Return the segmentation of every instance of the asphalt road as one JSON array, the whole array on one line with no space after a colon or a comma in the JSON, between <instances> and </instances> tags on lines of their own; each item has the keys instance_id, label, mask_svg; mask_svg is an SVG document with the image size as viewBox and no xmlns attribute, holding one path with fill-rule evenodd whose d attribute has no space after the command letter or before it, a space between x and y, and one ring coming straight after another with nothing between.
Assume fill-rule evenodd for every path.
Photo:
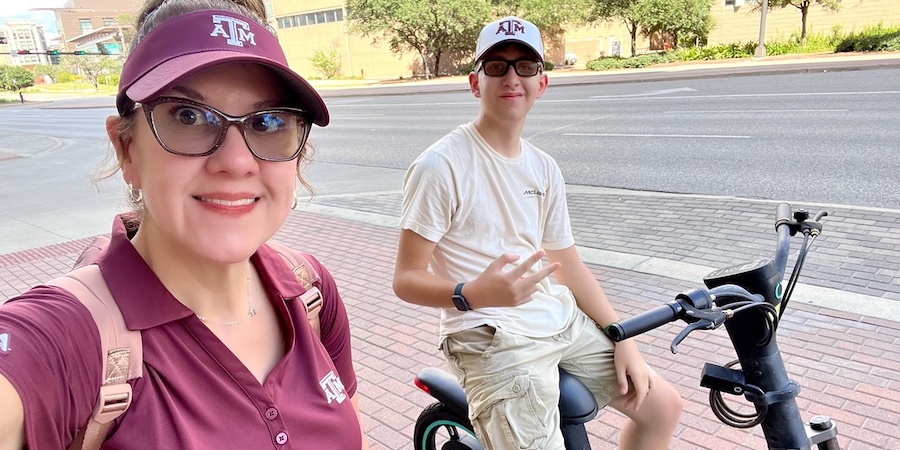
<instances>
[{"instance_id":1,"label":"asphalt road","mask_svg":"<svg viewBox=\"0 0 900 450\"><path fill-rule=\"evenodd\" d=\"M695 78L664 81L553 85L535 107L525 128L527 138L557 159L570 185L604 186L639 190L706 194L900 209L900 158L897 154L900 126L900 68L859 71ZM119 175L94 186L88 174L103 161L109 148L103 126L105 117L115 113L111 96L0 108L0 254L71 240L108 231L108 217L126 205ZM398 190L405 168L426 147L455 127L476 117L478 102L458 85L455 92L371 96L329 92L325 97L333 117L331 126L313 129L317 163L310 168L311 179L321 195Z\"/></svg>"},{"instance_id":2,"label":"asphalt road","mask_svg":"<svg viewBox=\"0 0 900 450\"><path fill-rule=\"evenodd\" d=\"M526 138L556 158L569 184L613 187L640 190L719 195L892 208L900 208L898 143L900 132L900 69L705 78L631 83L550 86L546 96L537 102L525 129ZM383 96L328 97L333 123L326 128L313 130L312 137L318 148L318 162L404 169L423 149L461 123L471 120L477 113L478 103L467 91Z\"/></svg>"}]
</instances>

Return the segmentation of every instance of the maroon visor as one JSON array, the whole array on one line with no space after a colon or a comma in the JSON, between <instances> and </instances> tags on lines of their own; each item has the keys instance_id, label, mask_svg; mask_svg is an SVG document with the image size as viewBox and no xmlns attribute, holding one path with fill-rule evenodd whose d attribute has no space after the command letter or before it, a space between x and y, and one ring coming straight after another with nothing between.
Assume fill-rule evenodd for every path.
<instances>
[{"instance_id":1,"label":"maroon visor","mask_svg":"<svg viewBox=\"0 0 900 450\"><path fill-rule=\"evenodd\" d=\"M313 123L323 127L329 123L329 114L323 100L312 86L289 67L283 51L275 36L266 28L253 20L232 12L212 10L187 14L167 20L152 31L139 42L127 59L122 72L116 104L120 115L132 109L135 103L152 100L188 77L209 68L222 64L239 62L260 64L270 69L282 79L297 101L296 107L308 112Z\"/></svg>"}]
</instances>

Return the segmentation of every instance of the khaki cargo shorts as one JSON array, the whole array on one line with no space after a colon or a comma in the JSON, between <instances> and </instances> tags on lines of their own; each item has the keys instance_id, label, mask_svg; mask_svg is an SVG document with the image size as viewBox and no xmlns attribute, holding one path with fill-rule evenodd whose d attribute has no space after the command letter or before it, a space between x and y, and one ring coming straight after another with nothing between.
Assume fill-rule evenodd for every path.
<instances>
[{"instance_id":1,"label":"khaki cargo shorts","mask_svg":"<svg viewBox=\"0 0 900 450\"><path fill-rule=\"evenodd\" d=\"M558 335L536 338L506 332L501 328L482 326L449 335L442 339L441 346L451 371L455 374L466 392L469 402L469 417L481 442L489 449L564 449L563 439L559 429L559 366L582 381L594 395L599 405L606 405L617 392L617 382L614 365L614 345L591 319L579 310L571 326Z\"/></svg>"}]
</instances>

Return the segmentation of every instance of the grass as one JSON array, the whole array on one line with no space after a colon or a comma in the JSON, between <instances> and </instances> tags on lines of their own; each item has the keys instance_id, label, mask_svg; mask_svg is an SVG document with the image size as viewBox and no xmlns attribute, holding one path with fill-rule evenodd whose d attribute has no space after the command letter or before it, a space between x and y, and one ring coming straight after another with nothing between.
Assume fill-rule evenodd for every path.
<instances>
[{"instance_id":1,"label":"grass","mask_svg":"<svg viewBox=\"0 0 900 450\"><path fill-rule=\"evenodd\" d=\"M33 94L37 93L42 94L59 94L76 93L84 95L87 94L111 95L117 93L117 86L109 86L102 84L99 85L99 89L95 90L94 86L88 83L75 82L77 83L59 83L47 85L38 85L27 88L23 91L26 94Z\"/></svg>"}]
</instances>

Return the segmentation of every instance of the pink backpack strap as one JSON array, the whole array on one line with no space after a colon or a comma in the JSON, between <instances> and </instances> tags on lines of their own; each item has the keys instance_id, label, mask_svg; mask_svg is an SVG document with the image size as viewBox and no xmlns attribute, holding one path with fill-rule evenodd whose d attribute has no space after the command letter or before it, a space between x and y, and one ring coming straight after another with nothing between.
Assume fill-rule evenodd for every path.
<instances>
[{"instance_id":1,"label":"pink backpack strap","mask_svg":"<svg viewBox=\"0 0 900 450\"><path fill-rule=\"evenodd\" d=\"M98 328L103 358L103 380L98 399L92 416L86 427L79 432L69 450L94 450L99 449L115 419L122 415L129 407L133 398L131 386L127 381L142 377L142 344L140 331L128 331L123 317L105 282L98 266L89 264L74 270L68 274L49 283L67 290L79 299L89 310Z\"/></svg>"},{"instance_id":2,"label":"pink backpack strap","mask_svg":"<svg viewBox=\"0 0 900 450\"><path fill-rule=\"evenodd\" d=\"M310 323L317 335L321 336L321 330L319 314L323 303L323 297L318 287L320 278L314 267L304 253L292 249L282 244L270 240L266 244L278 253L286 262L301 284L307 291L299 297L306 308Z\"/></svg>"}]
</instances>

